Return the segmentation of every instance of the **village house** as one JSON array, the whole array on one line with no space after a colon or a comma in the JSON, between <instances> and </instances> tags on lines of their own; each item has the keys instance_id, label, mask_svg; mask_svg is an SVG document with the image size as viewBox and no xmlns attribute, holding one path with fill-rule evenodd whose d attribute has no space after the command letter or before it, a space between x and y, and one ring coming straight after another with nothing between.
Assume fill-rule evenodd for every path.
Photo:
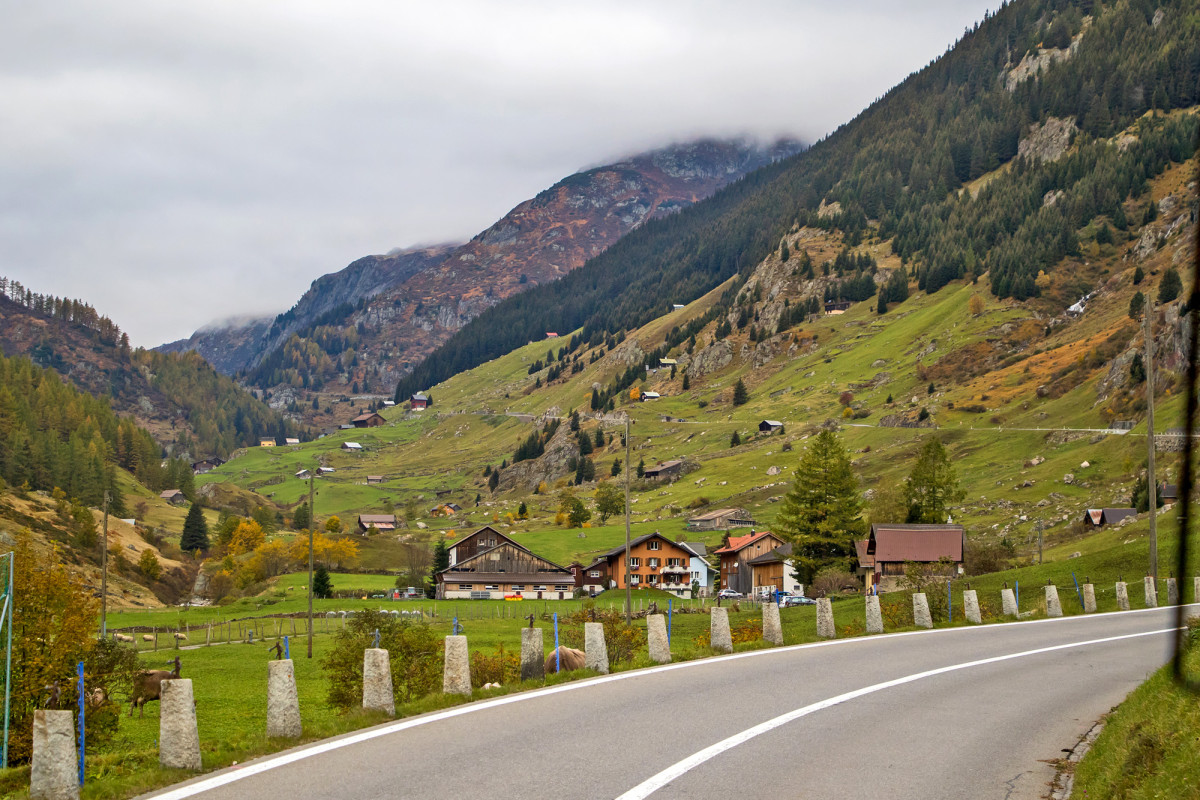
<instances>
[{"instance_id":1,"label":"village house","mask_svg":"<svg viewBox=\"0 0 1200 800\"><path fill-rule=\"evenodd\" d=\"M341 445L341 449L344 450L354 452L362 452L364 449L362 445L358 442L346 441Z\"/></svg>"},{"instance_id":2,"label":"village house","mask_svg":"<svg viewBox=\"0 0 1200 800\"><path fill-rule=\"evenodd\" d=\"M665 368L666 367L672 367L677 366L677 360L669 358L660 358L660 366Z\"/></svg>"},{"instance_id":3,"label":"village house","mask_svg":"<svg viewBox=\"0 0 1200 800\"><path fill-rule=\"evenodd\" d=\"M396 404L394 400L383 400L381 404L385 407L394 407Z\"/></svg>"},{"instance_id":4,"label":"village house","mask_svg":"<svg viewBox=\"0 0 1200 800\"><path fill-rule=\"evenodd\" d=\"M410 407L412 411L421 411L426 409L428 405L428 396L421 392L413 394L410 398Z\"/></svg>"},{"instance_id":5,"label":"village house","mask_svg":"<svg viewBox=\"0 0 1200 800\"><path fill-rule=\"evenodd\" d=\"M384 480L384 477L380 475L368 475L366 478L366 485L373 485L382 484Z\"/></svg>"},{"instance_id":6,"label":"village house","mask_svg":"<svg viewBox=\"0 0 1200 800\"><path fill-rule=\"evenodd\" d=\"M764 420L759 423L758 430L763 433L776 433L784 428L783 422L775 420Z\"/></svg>"},{"instance_id":7,"label":"village house","mask_svg":"<svg viewBox=\"0 0 1200 800\"><path fill-rule=\"evenodd\" d=\"M795 565L792 559L792 544L788 543L761 555L750 559L748 562L751 568L751 593L756 596L767 597L775 593L804 594L804 586L795 578Z\"/></svg>"},{"instance_id":8,"label":"village house","mask_svg":"<svg viewBox=\"0 0 1200 800\"><path fill-rule=\"evenodd\" d=\"M1158 494L1158 498L1165 503L1173 503L1178 501L1178 488L1177 484L1163 483L1159 485Z\"/></svg>"},{"instance_id":9,"label":"village house","mask_svg":"<svg viewBox=\"0 0 1200 800\"><path fill-rule=\"evenodd\" d=\"M694 554L688 564L692 584L697 586L697 596L706 597L710 595L713 583L712 576L716 571L707 559L707 546L702 542L682 542L683 546Z\"/></svg>"},{"instance_id":10,"label":"village house","mask_svg":"<svg viewBox=\"0 0 1200 800\"><path fill-rule=\"evenodd\" d=\"M660 393L652 391L645 391L640 393L640 400L644 402L656 400L661 398Z\"/></svg>"},{"instance_id":11,"label":"village house","mask_svg":"<svg viewBox=\"0 0 1200 800\"><path fill-rule=\"evenodd\" d=\"M351 424L356 428L367 428L378 427L384 425L386 421L381 415L376 412L365 412L351 420Z\"/></svg>"},{"instance_id":12,"label":"village house","mask_svg":"<svg viewBox=\"0 0 1200 800\"><path fill-rule=\"evenodd\" d=\"M317 467L317 473L318 477L324 475L331 474L335 472L335 468L325 466Z\"/></svg>"},{"instance_id":13,"label":"village house","mask_svg":"<svg viewBox=\"0 0 1200 800\"><path fill-rule=\"evenodd\" d=\"M215 458L204 459L193 463L192 468L195 475L205 474L225 463L221 458Z\"/></svg>"},{"instance_id":14,"label":"village house","mask_svg":"<svg viewBox=\"0 0 1200 800\"><path fill-rule=\"evenodd\" d=\"M857 560L856 574L862 580L865 591L869 594L874 584L874 572L875 558L868 551L869 539L855 540Z\"/></svg>"},{"instance_id":15,"label":"village house","mask_svg":"<svg viewBox=\"0 0 1200 800\"><path fill-rule=\"evenodd\" d=\"M730 589L749 595L754 589L754 575L751 560L768 553L785 544L782 539L767 530L738 537L730 537L727 545L716 550L715 554L719 556L720 562L721 589Z\"/></svg>"},{"instance_id":16,"label":"village house","mask_svg":"<svg viewBox=\"0 0 1200 800\"><path fill-rule=\"evenodd\" d=\"M675 311L683 310L686 307L682 304L674 303L672 305L672 310Z\"/></svg>"},{"instance_id":17,"label":"village house","mask_svg":"<svg viewBox=\"0 0 1200 800\"><path fill-rule=\"evenodd\" d=\"M276 447L276 440L273 438L260 438L259 443L259 447Z\"/></svg>"},{"instance_id":18,"label":"village house","mask_svg":"<svg viewBox=\"0 0 1200 800\"><path fill-rule=\"evenodd\" d=\"M828 301L824 303L824 310L826 315L839 315L844 313L850 308L851 304L849 301Z\"/></svg>"},{"instance_id":19,"label":"village house","mask_svg":"<svg viewBox=\"0 0 1200 800\"><path fill-rule=\"evenodd\" d=\"M169 489L160 493L160 498L172 505L177 506L185 504L188 501L182 491L178 489Z\"/></svg>"},{"instance_id":20,"label":"village house","mask_svg":"<svg viewBox=\"0 0 1200 800\"><path fill-rule=\"evenodd\" d=\"M737 508L721 508L687 519L687 526L689 530L703 531L714 530L724 530L736 527L752 527L756 522L745 509Z\"/></svg>"},{"instance_id":21,"label":"village house","mask_svg":"<svg viewBox=\"0 0 1200 800\"><path fill-rule=\"evenodd\" d=\"M631 588L657 588L682 597L690 596L692 576L691 561L696 554L682 544L674 542L657 531L635 539L630 543L628 571L625 566L625 545L618 547L600 556L586 568L583 587L586 592L593 595L607 588L624 589L627 581Z\"/></svg>"},{"instance_id":22,"label":"village house","mask_svg":"<svg viewBox=\"0 0 1200 800\"><path fill-rule=\"evenodd\" d=\"M360 534L366 535L370 528L373 527L380 532L386 532L395 530L397 525L395 514L360 514L358 517L358 529Z\"/></svg>"},{"instance_id":23,"label":"village house","mask_svg":"<svg viewBox=\"0 0 1200 800\"><path fill-rule=\"evenodd\" d=\"M1136 517L1137 511L1133 508L1102 508L1100 509L1086 509L1084 517L1084 523L1095 528L1118 523L1129 517Z\"/></svg>"},{"instance_id":24,"label":"village house","mask_svg":"<svg viewBox=\"0 0 1200 800\"><path fill-rule=\"evenodd\" d=\"M540 557L488 525L449 546L450 567L436 574L436 596L440 599L568 599L573 596L576 579L569 570Z\"/></svg>"},{"instance_id":25,"label":"village house","mask_svg":"<svg viewBox=\"0 0 1200 800\"><path fill-rule=\"evenodd\" d=\"M300 439L291 437L285 437L285 445L290 446L295 446L300 444Z\"/></svg>"},{"instance_id":26,"label":"village house","mask_svg":"<svg viewBox=\"0 0 1200 800\"><path fill-rule=\"evenodd\" d=\"M643 477L648 480L674 480L681 476L683 464L682 460L670 460L665 462L661 462L654 466L645 468L643 472Z\"/></svg>"},{"instance_id":27,"label":"village house","mask_svg":"<svg viewBox=\"0 0 1200 800\"><path fill-rule=\"evenodd\" d=\"M311 475L310 470L306 468L303 468L295 473L296 478L304 480L308 479Z\"/></svg>"},{"instance_id":28,"label":"village house","mask_svg":"<svg viewBox=\"0 0 1200 800\"><path fill-rule=\"evenodd\" d=\"M949 578L963 574L964 568L965 532L963 526L955 524L872 524L865 554L874 559L870 583L866 588L877 586L879 591L891 591L898 588L903 580L907 561L922 564L932 575Z\"/></svg>"},{"instance_id":29,"label":"village house","mask_svg":"<svg viewBox=\"0 0 1200 800\"><path fill-rule=\"evenodd\" d=\"M548 339L555 339L560 335L556 332L546 332L545 336Z\"/></svg>"}]
</instances>

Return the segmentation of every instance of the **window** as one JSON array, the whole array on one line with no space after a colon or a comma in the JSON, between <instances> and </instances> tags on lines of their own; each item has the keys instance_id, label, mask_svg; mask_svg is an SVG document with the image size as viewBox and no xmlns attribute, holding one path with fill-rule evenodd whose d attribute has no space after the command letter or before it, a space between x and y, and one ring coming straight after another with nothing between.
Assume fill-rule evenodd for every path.
<instances>
[{"instance_id":1,"label":"window","mask_svg":"<svg viewBox=\"0 0 1200 800\"><path fill-rule=\"evenodd\" d=\"M648 577L648 584L657 584L659 576L653 574Z\"/></svg>"},{"instance_id":2,"label":"window","mask_svg":"<svg viewBox=\"0 0 1200 800\"><path fill-rule=\"evenodd\" d=\"M497 591L499 590L499 586L497 585L486 585L484 590L491 591Z\"/></svg>"},{"instance_id":3,"label":"window","mask_svg":"<svg viewBox=\"0 0 1200 800\"><path fill-rule=\"evenodd\" d=\"M589 577L596 578L600 578L601 574L599 570L593 570L588 573Z\"/></svg>"},{"instance_id":4,"label":"window","mask_svg":"<svg viewBox=\"0 0 1200 800\"><path fill-rule=\"evenodd\" d=\"M648 542L648 549L654 551L661 550L661 542L658 540L652 540Z\"/></svg>"},{"instance_id":5,"label":"window","mask_svg":"<svg viewBox=\"0 0 1200 800\"><path fill-rule=\"evenodd\" d=\"M473 584L459 584L458 586L459 590L464 591L469 591L473 589Z\"/></svg>"},{"instance_id":6,"label":"window","mask_svg":"<svg viewBox=\"0 0 1200 800\"><path fill-rule=\"evenodd\" d=\"M542 591L546 590L546 586L542 585L535 585L531 588L535 591Z\"/></svg>"},{"instance_id":7,"label":"window","mask_svg":"<svg viewBox=\"0 0 1200 800\"><path fill-rule=\"evenodd\" d=\"M657 558L649 558L647 562L648 567L653 568L658 568L660 560Z\"/></svg>"},{"instance_id":8,"label":"window","mask_svg":"<svg viewBox=\"0 0 1200 800\"><path fill-rule=\"evenodd\" d=\"M511 586L511 591L517 592L524 591L524 585L515 584Z\"/></svg>"},{"instance_id":9,"label":"window","mask_svg":"<svg viewBox=\"0 0 1200 800\"><path fill-rule=\"evenodd\" d=\"M636 568L640 567L640 558L636 557L631 557L629 560L629 568Z\"/></svg>"},{"instance_id":10,"label":"window","mask_svg":"<svg viewBox=\"0 0 1200 800\"><path fill-rule=\"evenodd\" d=\"M629 585L638 585L640 582L640 576L637 574L630 574L629 579Z\"/></svg>"},{"instance_id":11,"label":"window","mask_svg":"<svg viewBox=\"0 0 1200 800\"><path fill-rule=\"evenodd\" d=\"M566 591L572 588L568 585L563 584L561 585L556 585L556 590L561 591Z\"/></svg>"}]
</instances>

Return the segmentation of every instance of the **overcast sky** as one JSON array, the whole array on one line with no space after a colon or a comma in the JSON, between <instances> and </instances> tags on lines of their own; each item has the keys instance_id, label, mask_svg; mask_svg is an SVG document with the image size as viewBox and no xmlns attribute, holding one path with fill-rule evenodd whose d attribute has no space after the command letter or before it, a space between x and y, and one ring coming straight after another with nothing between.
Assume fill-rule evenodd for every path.
<instances>
[{"instance_id":1,"label":"overcast sky","mask_svg":"<svg viewBox=\"0 0 1200 800\"><path fill-rule=\"evenodd\" d=\"M792 135L811 142L849 119L875 98L941 53L999 0L827 1L797 0L526 2L521 0L332 2L216 0L95 2L0 0L0 271L37 291L86 299L128 331L136 345L150 346L181 337L217 318L284 311L318 275L339 270L355 258L400 246L466 239L551 183L585 166L700 135Z\"/></svg>"}]
</instances>

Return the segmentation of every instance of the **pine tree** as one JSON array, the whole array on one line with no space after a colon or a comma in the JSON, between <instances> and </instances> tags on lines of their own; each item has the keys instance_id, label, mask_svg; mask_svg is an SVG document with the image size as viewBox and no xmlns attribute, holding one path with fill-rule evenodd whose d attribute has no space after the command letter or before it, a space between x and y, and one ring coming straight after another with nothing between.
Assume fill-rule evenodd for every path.
<instances>
[{"instance_id":1,"label":"pine tree","mask_svg":"<svg viewBox=\"0 0 1200 800\"><path fill-rule=\"evenodd\" d=\"M488 480L488 487L490 491L495 492L498 486L500 474L500 470L498 469L492 472Z\"/></svg>"},{"instance_id":2,"label":"pine tree","mask_svg":"<svg viewBox=\"0 0 1200 800\"><path fill-rule=\"evenodd\" d=\"M187 553L206 552L209 548L208 526L199 504L193 503L190 507L184 522L180 545L180 549Z\"/></svg>"},{"instance_id":3,"label":"pine tree","mask_svg":"<svg viewBox=\"0 0 1200 800\"><path fill-rule=\"evenodd\" d=\"M435 574L449 568L450 562L449 549L444 539L439 539L435 544L433 551L431 572Z\"/></svg>"},{"instance_id":4,"label":"pine tree","mask_svg":"<svg viewBox=\"0 0 1200 800\"><path fill-rule=\"evenodd\" d=\"M644 463L644 458L639 461L636 470L636 477L640 478L644 477L645 464Z\"/></svg>"},{"instance_id":5,"label":"pine tree","mask_svg":"<svg viewBox=\"0 0 1200 800\"><path fill-rule=\"evenodd\" d=\"M782 243L780 253L781 262L786 263L790 257L790 253L788 245L786 238Z\"/></svg>"},{"instance_id":6,"label":"pine tree","mask_svg":"<svg viewBox=\"0 0 1200 800\"><path fill-rule=\"evenodd\" d=\"M739 406L745 404L749 399L749 394L743 380L740 377L734 387L733 402L733 406Z\"/></svg>"},{"instance_id":7,"label":"pine tree","mask_svg":"<svg viewBox=\"0 0 1200 800\"><path fill-rule=\"evenodd\" d=\"M690 388L690 380L688 374L685 372L683 376L682 385L682 390L687 392Z\"/></svg>"},{"instance_id":8,"label":"pine tree","mask_svg":"<svg viewBox=\"0 0 1200 800\"><path fill-rule=\"evenodd\" d=\"M730 446L731 448L739 446L741 443L740 435L736 429L732 434L730 441Z\"/></svg>"},{"instance_id":9,"label":"pine tree","mask_svg":"<svg viewBox=\"0 0 1200 800\"><path fill-rule=\"evenodd\" d=\"M936 524L945 522L952 506L962 501L966 494L959 488L957 476L947 452L937 436L930 436L923 445L918 458L904 484L904 495L907 512L906 522L920 524Z\"/></svg>"},{"instance_id":10,"label":"pine tree","mask_svg":"<svg viewBox=\"0 0 1200 800\"><path fill-rule=\"evenodd\" d=\"M620 474L622 467L622 462L620 458L617 458L613 461L610 473L612 477L616 477Z\"/></svg>"},{"instance_id":11,"label":"pine tree","mask_svg":"<svg viewBox=\"0 0 1200 800\"><path fill-rule=\"evenodd\" d=\"M595 448L601 448L605 446L605 442L603 433L601 429L597 428L595 433L594 442Z\"/></svg>"},{"instance_id":12,"label":"pine tree","mask_svg":"<svg viewBox=\"0 0 1200 800\"><path fill-rule=\"evenodd\" d=\"M1128 316L1134 320L1140 320L1144 310L1145 302L1145 298L1142 292L1138 291L1132 297L1129 305Z\"/></svg>"},{"instance_id":13,"label":"pine tree","mask_svg":"<svg viewBox=\"0 0 1200 800\"><path fill-rule=\"evenodd\" d=\"M1173 266L1167 269L1160 284L1157 301L1161 305L1172 301L1179 297L1182 290L1182 283L1179 274Z\"/></svg>"},{"instance_id":14,"label":"pine tree","mask_svg":"<svg viewBox=\"0 0 1200 800\"><path fill-rule=\"evenodd\" d=\"M849 568L854 552L854 541L863 534L864 524L861 518L861 500L848 453L836 434L825 429L812 439L798 465L793 487L784 498L775 529L784 540L792 543L797 579L808 584L818 572L827 567Z\"/></svg>"},{"instance_id":15,"label":"pine tree","mask_svg":"<svg viewBox=\"0 0 1200 800\"><path fill-rule=\"evenodd\" d=\"M314 598L327 599L332 597L333 588L329 573L324 565L318 565L314 571L312 590Z\"/></svg>"}]
</instances>

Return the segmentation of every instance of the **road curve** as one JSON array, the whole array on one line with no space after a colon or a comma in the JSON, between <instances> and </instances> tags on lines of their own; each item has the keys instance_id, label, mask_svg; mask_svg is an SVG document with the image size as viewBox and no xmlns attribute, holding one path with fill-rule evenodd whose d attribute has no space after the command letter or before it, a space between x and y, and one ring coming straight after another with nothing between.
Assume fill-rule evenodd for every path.
<instances>
[{"instance_id":1,"label":"road curve","mask_svg":"<svg viewBox=\"0 0 1200 800\"><path fill-rule=\"evenodd\" d=\"M1094 722L1168 659L1174 609L1148 610L867 637L759 651L613 675L478 702L396 722L267 757L151 794L159 800L261 798L499 798L806 798L1044 798L1054 770L1048 763L1073 746Z\"/></svg>"}]
</instances>

